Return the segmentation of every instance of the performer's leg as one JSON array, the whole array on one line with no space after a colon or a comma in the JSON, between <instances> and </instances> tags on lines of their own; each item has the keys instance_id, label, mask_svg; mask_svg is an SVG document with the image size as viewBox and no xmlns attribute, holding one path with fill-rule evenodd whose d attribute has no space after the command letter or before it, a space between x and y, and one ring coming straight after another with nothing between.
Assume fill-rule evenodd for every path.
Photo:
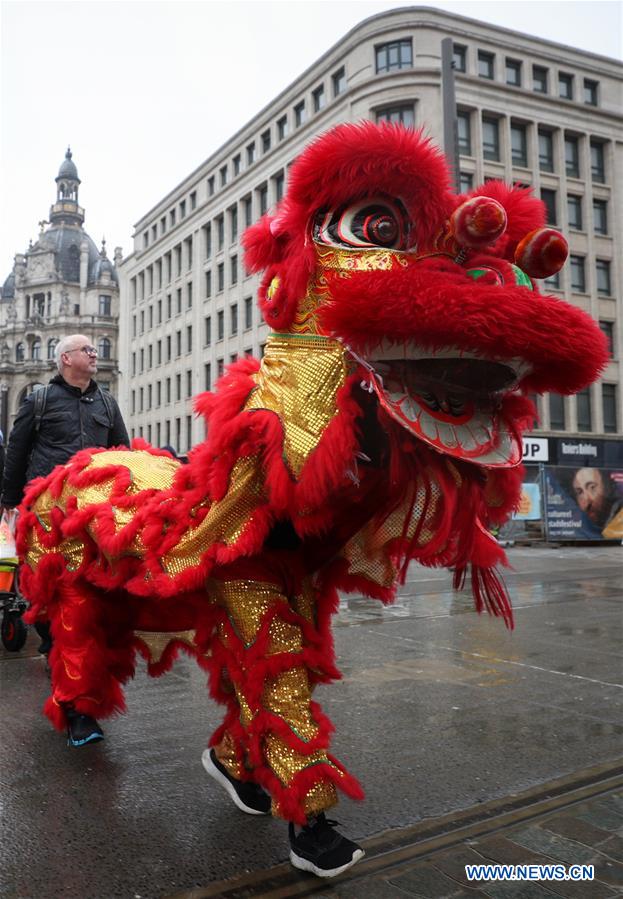
<instances>
[{"instance_id":1,"label":"performer's leg","mask_svg":"<svg viewBox=\"0 0 623 899\"><path fill-rule=\"evenodd\" d=\"M57 588L54 600L49 607L53 644L49 658L51 673L52 695L46 702L44 710L56 728L61 730L70 725L70 741L75 745L101 738L102 733L94 718L107 716L126 707L118 679L110 672L110 654L103 625L105 606L97 591L80 581L63 581ZM72 740L72 729L76 730L76 741Z\"/></svg>"},{"instance_id":2,"label":"performer's leg","mask_svg":"<svg viewBox=\"0 0 623 899\"><path fill-rule=\"evenodd\" d=\"M316 815L337 803L336 786L354 798L363 798L358 782L327 752L332 725L312 700L309 667L321 663L321 654L312 619L312 606L300 598L290 602L282 590L274 584L248 580L210 582L216 598L224 613L218 629L218 646L214 647L215 662L226 672L233 685L236 701L230 700L225 722L212 738L220 762L235 779L251 779L265 787L272 796L274 814L304 825L310 815Z\"/></svg>"}]
</instances>

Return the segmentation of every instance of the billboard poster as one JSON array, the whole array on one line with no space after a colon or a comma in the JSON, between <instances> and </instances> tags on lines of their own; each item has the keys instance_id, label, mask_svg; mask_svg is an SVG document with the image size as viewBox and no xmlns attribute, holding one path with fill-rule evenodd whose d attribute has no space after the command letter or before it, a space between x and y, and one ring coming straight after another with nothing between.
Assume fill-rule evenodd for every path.
<instances>
[{"instance_id":1,"label":"billboard poster","mask_svg":"<svg viewBox=\"0 0 623 899\"><path fill-rule=\"evenodd\" d=\"M623 540L623 470L611 470L585 466L576 468L566 467L545 467L545 511L548 540Z\"/></svg>"},{"instance_id":2,"label":"billboard poster","mask_svg":"<svg viewBox=\"0 0 623 899\"><path fill-rule=\"evenodd\" d=\"M513 515L514 520L535 521L541 519L541 492L539 483L523 483L522 485L519 505L517 510Z\"/></svg>"}]
</instances>

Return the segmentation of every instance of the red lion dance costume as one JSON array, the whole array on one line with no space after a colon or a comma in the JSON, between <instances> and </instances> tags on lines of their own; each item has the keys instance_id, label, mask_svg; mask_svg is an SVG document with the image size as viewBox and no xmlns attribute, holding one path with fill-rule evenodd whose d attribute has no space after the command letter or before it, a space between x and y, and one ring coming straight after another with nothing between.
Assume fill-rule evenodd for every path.
<instances>
[{"instance_id":1,"label":"red lion dance costume","mask_svg":"<svg viewBox=\"0 0 623 899\"><path fill-rule=\"evenodd\" d=\"M357 591L390 603L410 561L453 569L457 587L469 575L477 610L486 609L512 625L510 602L494 568L506 559L486 527L504 522L518 502L521 482L521 433L534 422L529 392L573 393L592 383L607 360L604 339L592 318L573 306L540 293L532 278L543 278L560 268L567 254L563 237L543 226L543 206L527 190L492 182L462 198L451 193L445 159L421 134L397 126L343 125L317 139L293 165L287 194L274 216L266 215L245 234L247 268L264 272L259 302L271 332L262 362L247 358L231 365L214 392L198 396L194 407L209 423L206 441L191 451L187 467L141 442L131 450L86 450L31 487L23 504L19 533L24 591L31 602L30 619L50 618L54 643L50 659L53 690L44 710L57 729L65 726L68 707L101 719L125 708L121 684L133 674L136 649L146 657L152 675L166 671L182 646L208 670L211 695L226 708L224 721L209 742L222 784L257 784L271 796L273 813L304 827L301 837L323 841L331 825L321 813L335 803L337 790L361 799L360 784L328 750L332 725L311 697L313 685L337 679L330 625L339 590ZM330 861L304 863L312 851L296 850L292 862L322 875L338 873L362 855L360 848L337 834Z\"/></svg>"}]
</instances>

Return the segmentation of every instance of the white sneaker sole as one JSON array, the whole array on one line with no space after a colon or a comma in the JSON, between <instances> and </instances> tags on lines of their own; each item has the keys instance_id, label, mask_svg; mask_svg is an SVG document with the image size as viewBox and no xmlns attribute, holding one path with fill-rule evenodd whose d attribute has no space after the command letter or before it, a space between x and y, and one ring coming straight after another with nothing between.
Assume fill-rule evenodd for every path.
<instances>
[{"instance_id":1,"label":"white sneaker sole","mask_svg":"<svg viewBox=\"0 0 623 899\"><path fill-rule=\"evenodd\" d=\"M336 876L344 872L355 864L365 855L365 851L360 848L355 851L351 860L347 863L339 867L332 869L325 869L319 868L311 861L296 855L292 849L290 853L290 860L292 865L299 870L310 872L321 878L328 878Z\"/></svg>"},{"instance_id":2,"label":"white sneaker sole","mask_svg":"<svg viewBox=\"0 0 623 899\"><path fill-rule=\"evenodd\" d=\"M224 788L234 803L239 809L247 814L259 816L265 816L271 812L266 813L245 805L236 792L233 786L230 782L218 769L213 762L210 753L210 749L206 749L202 754L202 764L207 773L220 785Z\"/></svg>"}]
</instances>

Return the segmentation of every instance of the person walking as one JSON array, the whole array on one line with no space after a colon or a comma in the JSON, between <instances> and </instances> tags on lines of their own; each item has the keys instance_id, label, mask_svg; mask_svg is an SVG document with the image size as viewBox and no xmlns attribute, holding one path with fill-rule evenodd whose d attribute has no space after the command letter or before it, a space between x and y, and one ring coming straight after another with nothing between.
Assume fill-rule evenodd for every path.
<instances>
[{"instance_id":1,"label":"person walking","mask_svg":"<svg viewBox=\"0 0 623 899\"><path fill-rule=\"evenodd\" d=\"M74 334L61 339L54 350L58 373L47 385L32 392L22 402L8 439L0 499L0 511L16 507L22 501L26 486L32 479L47 475L58 465L65 463L82 448L129 446L129 438L120 410L112 395L100 388L94 378L97 371L97 350L84 335ZM103 732L95 719L78 713L69 706L67 710L69 745L80 746L103 738ZM47 655L53 646L48 621L35 624L42 641L39 651Z\"/></svg>"}]
</instances>

